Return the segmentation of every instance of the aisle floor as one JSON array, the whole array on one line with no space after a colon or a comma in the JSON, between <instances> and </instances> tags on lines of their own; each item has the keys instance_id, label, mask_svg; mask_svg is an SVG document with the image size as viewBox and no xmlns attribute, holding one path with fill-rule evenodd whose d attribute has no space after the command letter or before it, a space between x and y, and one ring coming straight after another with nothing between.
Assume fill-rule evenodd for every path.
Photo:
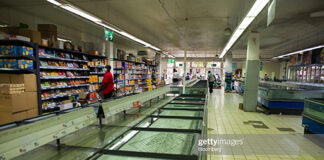
<instances>
[{"instance_id":1,"label":"aisle floor","mask_svg":"<svg viewBox=\"0 0 324 160\"><path fill-rule=\"evenodd\" d=\"M208 159L213 160L324 160L324 150L313 142L303 136L302 118L301 116L285 115L267 115L262 113L252 112L245 112L238 109L239 103L243 103L243 96L236 93L224 93L224 90L220 89L214 89L214 92L209 96L208 111L208 135L214 134L215 135L256 135L254 136L269 134L272 136L291 135L298 137L295 141L289 140L289 147L285 146L281 146L277 144L276 140L269 141L265 144L257 144L259 145L263 145L268 149L264 153L252 144L244 144L239 151L233 151L228 154L223 154L219 155L210 153L208 155ZM264 128L256 127L247 123L249 122L262 122L266 127ZM319 154L307 154L307 149L315 152ZM295 154L290 153L292 150L296 152ZM283 128L285 131L280 130L277 128ZM273 151L269 154L268 150Z\"/></svg>"}]
</instances>

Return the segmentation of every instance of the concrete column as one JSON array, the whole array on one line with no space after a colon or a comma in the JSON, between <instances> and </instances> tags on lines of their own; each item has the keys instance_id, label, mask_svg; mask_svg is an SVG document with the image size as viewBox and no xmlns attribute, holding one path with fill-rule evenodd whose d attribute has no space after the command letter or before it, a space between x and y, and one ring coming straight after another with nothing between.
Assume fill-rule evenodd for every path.
<instances>
[{"instance_id":1,"label":"concrete column","mask_svg":"<svg viewBox=\"0 0 324 160\"><path fill-rule=\"evenodd\" d=\"M225 91L231 91L232 89L232 77L231 79L232 75L232 54L230 51L229 53L225 55L225 78L225 86L224 84L225 88ZM226 78L226 77L230 77L228 78Z\"/></svg>"},{"instance_id":2,"label":"concrete column","mask_svg":"<svg viewBox=\"0 0 324 160\"><path fill-rule=\"evenodd\" d=\"M185 47L184 54L184 66L183 64L184 69L182 70L184 70L183 77L183 92L181 93L185 94L185 90L186 86L185 88L186 78L186 73L187 71L186 70L187 66L186 68L187 60L187 51Z\"/></svg>"},{"instance_id":3,"label":"concrete column","mask_svg":"<svg viewBox=\"0 0 324 160\"><path fill-rule=\"evenodd\" d=\"M114 53L114 43L113 42L109 42L109 50L107 58L108 57L109 58L111 67L112 67L111 72L114 78L114 69L113 60L114 62L113 58L115 58Z\"/></svg>"},{"instance_id":4,"label":"concrete column","mask_svg":"<svg viewBox=\"0 0 324 160\"><path fill-rule=\"evenodd\" d=\"M229 53L225 55L225 72L229 72L232 73L232 54L230 51Z\"/></svg>"},{"instance_id":5,"label":"concrete column","mask_svg":"<svg viewBox=\"0 0 324 160\"><path fill-rule=\"evenodd\" d=\"M243 105L244 111L254 112L257 108L258 89L259 79L259 69L260 61L259 57L260 47L260 42L259 33L251 32L249 32L248 39L247 49L246 68L246 74L244 92L243 101Z\"/></svg>"}]
</instances>

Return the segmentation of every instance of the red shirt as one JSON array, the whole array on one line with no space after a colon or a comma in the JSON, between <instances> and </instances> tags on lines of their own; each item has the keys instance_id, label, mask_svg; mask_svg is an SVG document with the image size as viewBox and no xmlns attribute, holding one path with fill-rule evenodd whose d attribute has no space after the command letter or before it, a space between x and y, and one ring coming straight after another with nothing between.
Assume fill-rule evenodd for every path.
<instances>
[{"instance_id":1,"label":"red shirt","mask_svg":"<svg viewBox=\"0 0 324 160\"><path fill-rule=\"evenodd\" d=\"M104 89L103 87L103 93L104 95L108 94L114 90L114 86L113 77L111 73L112 72L109 72L105 73L102 83L102 86L105 82L107 85Z\"/></svg>"}]
</instances>

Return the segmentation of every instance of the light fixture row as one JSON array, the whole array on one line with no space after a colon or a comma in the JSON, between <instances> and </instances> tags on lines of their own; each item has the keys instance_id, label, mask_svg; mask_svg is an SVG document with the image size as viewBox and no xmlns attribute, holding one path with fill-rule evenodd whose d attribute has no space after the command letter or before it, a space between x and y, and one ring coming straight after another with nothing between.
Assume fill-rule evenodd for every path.
<instances>
[{"instance_id":1,"label":"light fixture row","mask_svg":"<svg viewBox=\"0 0 324 160\"><path fill-rule=\"evenodd\" d=\"M227 43L225 47L222 51L220 57L220 58L224 58L223 57L233 46L242 35L244 32L264 8L267 4L268 4L269 0L256 0L256 1L251 8L243 20L235 30L234 32Z\"/></svg>"},{"instance_id":2,"label":"light fixture row","mask_svg":"<svg viewBox=\"0 0 324 160\"><path fill-rule=\"evenodd\" d=\"M292 52L278 56L272 58L272 59L276 59L283 58L287 56L289 56L297 54L303 54L301 53L305 52L321 48L324 48L324 45L318 45L320 46L315 46L313 47L300 50Z\"/></svg>"},{"instance_id":3,"label":"light fixture row","mask_svg":"<svg viewBox=\"0 0 324 160\"><path fill-rule=\"evenodd\" d=\"M161 49L150 44L126 32L122 31L118 29L108 25L101 19L97 17L85 12L78 8L70 4L65 4L61 3L56 0L46 0L49 2L66 10L75 14L92 22L110 30L117 33L134 41L143 45L148 48L150 48L157 51L161 51Z\"/></svg>"}]
</instances>

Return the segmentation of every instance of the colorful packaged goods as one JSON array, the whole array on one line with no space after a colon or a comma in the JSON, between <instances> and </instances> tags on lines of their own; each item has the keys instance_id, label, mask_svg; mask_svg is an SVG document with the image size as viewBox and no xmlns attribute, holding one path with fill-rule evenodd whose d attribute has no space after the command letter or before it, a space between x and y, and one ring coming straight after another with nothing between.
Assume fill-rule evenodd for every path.
<instances>
[{"instance_id":1,"label":"colorful packaged goods","mask_svg":"<svg viewBox=\"0 0 324 160\"><path fill-rule=\"evenodd\" d=\"M18 59L3 59L1 63L1 67L4 68L23 69L33 69L33 62L32 60Z\"/></svg>"},{"instance_id":2,"label":"colorful packaged goods","mask_svg":"<svg viewBox=\"0 0 324 160\"><path fill-rule=\"evenodd\" d=\"M1 55L14 56L33 56L33 48L31 47L22 46L6 45L1 45L0 48L0 53Z\"/></svg>"}]
</instances>

